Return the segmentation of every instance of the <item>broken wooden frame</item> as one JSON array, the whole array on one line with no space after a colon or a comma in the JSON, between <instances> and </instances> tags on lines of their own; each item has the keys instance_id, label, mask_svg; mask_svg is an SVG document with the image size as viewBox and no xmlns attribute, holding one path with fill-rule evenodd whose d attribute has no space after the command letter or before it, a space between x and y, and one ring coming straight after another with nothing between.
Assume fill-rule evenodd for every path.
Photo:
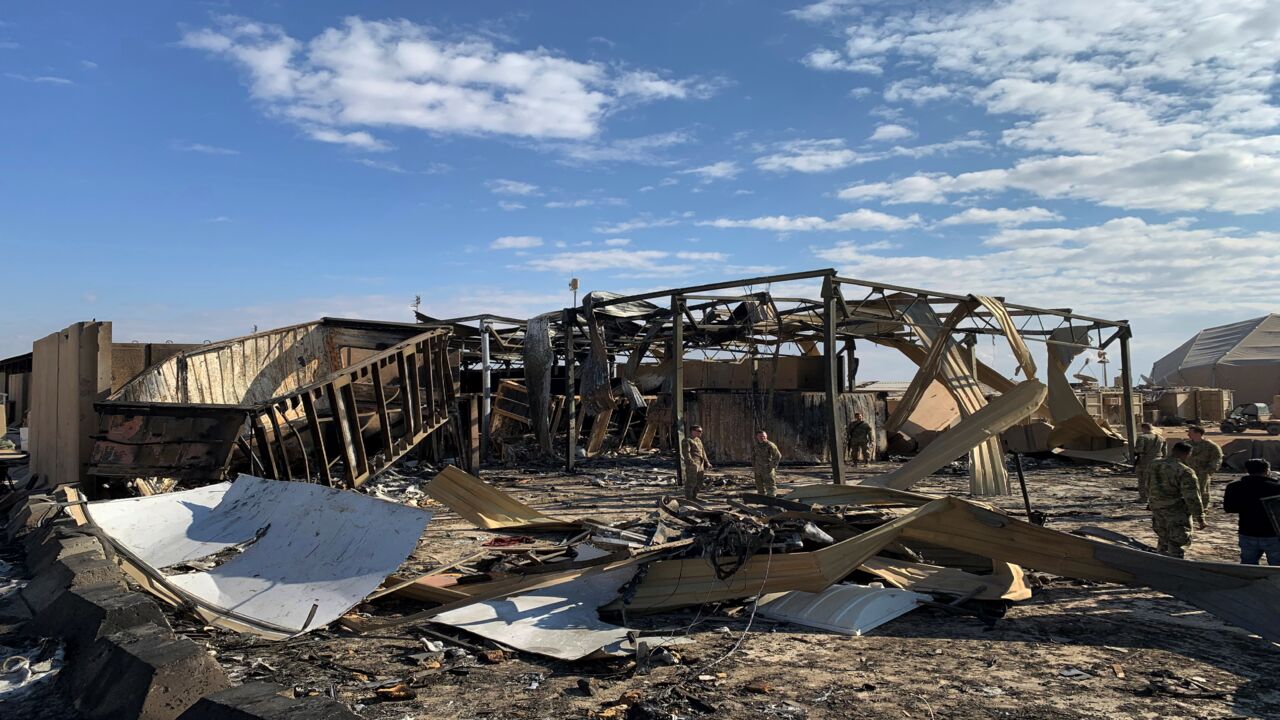
<instances>
[{"instance_id":1,"label":"broken wooden frame","mask_svg":"<svg viewBox=\"0 0 1280 720\"><path fill-rule=\"evenodd\" d=\"M470 603L503 598L615 569L644 564L635 584L602 609L641 614L790 590L821 591L860 568L894 584L922 591L999 600L1020 600L1029 597L1022 567L1066 577L1147 587L1176 597L1273 642L1280 640L1280 617L1272 611L1280 604L1280 568L1174 559L1122 545L1085 538L1029 523L981 504L959 498L864 486L811 485L799 487L780 500L802 508L814 505L891 508L888 522L812 552L755 552L730 576L721 578L706 557L688 556L690 539L629 549L630 558L613 555L583 562L547 565L544 572L434 589L422 598L445 604L400 619L367 624L365 630L417 622ZM483 494L466 493L447 497L450 507L476 516L479 525L528 531L547 518L494 488L485 487ZM910 547L930 547L990 561L992 574L975 575L953 568L904 561L893 556L904 551L900 543Z\"/></svg>"},{"instance_id":2,"label":"broken wooden frame","mask_svg":"<svg viewBox=\"0 0 1280 720\"><path fill-rule=\"evenodd\" d=\"M456 386L449 358L449 328L425 329L422 325L328 319L251 335L181 353L149 369L108 400L94 404L101 420L89 472L99 478L163 477L196 482L223 480L235 466L271 479L310 480L341 487L356 487L402 458L433 433L445 427L455 411Z\"/></svg>"}]
</instances>

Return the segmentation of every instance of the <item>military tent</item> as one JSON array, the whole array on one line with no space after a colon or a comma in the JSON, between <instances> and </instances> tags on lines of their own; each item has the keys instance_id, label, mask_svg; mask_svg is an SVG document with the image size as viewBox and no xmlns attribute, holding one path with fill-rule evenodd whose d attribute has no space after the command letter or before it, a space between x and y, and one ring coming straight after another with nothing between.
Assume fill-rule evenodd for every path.
<instances>
[{"instance_id":1,"label":"military tent","mask_svg":"<svg viewBox=\"0 0 1280 720\"><path fill-rule=\"evenodd\" d=\"M1203 330L1154 364L1151 379L1156 385L1210 387L1232 389L1237 404L1258 402L1270 404L1275 396L1280 394L1280 314L1274 314Z\"/></svg>"}]
</instances>

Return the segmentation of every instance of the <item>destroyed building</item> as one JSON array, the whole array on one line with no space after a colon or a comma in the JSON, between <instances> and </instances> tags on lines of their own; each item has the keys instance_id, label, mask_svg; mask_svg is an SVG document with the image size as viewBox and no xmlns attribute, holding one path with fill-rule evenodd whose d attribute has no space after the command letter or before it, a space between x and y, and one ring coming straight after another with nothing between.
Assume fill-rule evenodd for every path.
<instances>
[{"instance_id":1,"label":"destroyed building","mask_svg":"<svg viewBox=\"0 0 1280 720\"><path fill-rule=\"evenodd\" d=\"M1135 539L1097 528L1064 533L1032 509L1020 455L1031 452L1048 462L1124 463L1141 409L1130 386L1129 324L987 296L943 293L845 277L819 270L629 295L589 292L579 305L525 319L481 315L400 323L330 318L153 356L120 384L102 382L109 345L102 324L77 326L35 346L30 376L30 472L5 495L9 536L23 538L35 576L20 592L37 633L66 643L71 702L88 717L200 718L270 702L292 713L353 717L348 706L413 700L452 658L615 664L611 673L645 672L660 658L678 658L704 612L746 623L728 658L750 633L757 617L856 637L912 610L928 609L993 627L1053 577L1161 593L1271 642L1280 641L1280 569L1161 557ZM413 666L399 675L357 670L344 655L327 666L363 678L339 689L247 684L228 656L296 643L304 635L355 647L409 642ZM701 424L715 464L749 463L753 430L763 427L807 477L776 498L738 490L730 479L703 503L670 497L682 468L671 457L692 424ZM1119 345L1121 392L1093 404L1066 376L1075 356ZM879 448L909 456L859 473L847 466L844 430L855 411L873 423ZM919 369L910 382L894 386L859 377L860 354L875 347L899 353ZM718 708L690 694L688 682L715 685L709 661L659 699L697 716L716 716ZM641 461L643 496L591 472ZM914 489L953 468L971 499ZM655 699L638 696L594 704L590 717L613 717ZM1014 372L1001 373L974 349L984 335L1006 352ZM582 476L604 486L584 504L556 486ZM690 609L688 631L654 630L647 619ZM815 297L771 291L797 283L815 288ZM1025 504L997 507L1017 487Z\"/></svg>"}]
</instances>

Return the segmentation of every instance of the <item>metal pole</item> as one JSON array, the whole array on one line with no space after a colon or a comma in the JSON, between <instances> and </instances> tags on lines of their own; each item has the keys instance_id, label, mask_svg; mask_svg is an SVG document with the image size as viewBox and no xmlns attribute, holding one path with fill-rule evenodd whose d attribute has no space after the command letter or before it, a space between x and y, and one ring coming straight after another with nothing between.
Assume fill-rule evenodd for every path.
<instances>
[{"instance_id":1,"label":"metal pole","mask_svg":"<svg viewBox=\"0 0 1280 720\"><path fill-rule=\"evenodd\" d=\"M1023 499L1027 519L1029 523L1044 526L1047 518L1044 513L1032 510L1025 478L1021 453L1014 452L1015 465Z\"/></svg>"},{"instance_id":2,"label":"metal pole","mask_svg":"<svg viewBox=\"0 0 1280 720\"><path fill-rule=\"evenodd\" d=\"M1126 434L1131 453L1135 443L1137 434L1132 397L1131 365L1129 340L1132 332L1126 326L1120 338L1121 360L1121 366L1120 370L1123 396L1122 405L1125 416L1125 422Z\"/></svg>"},{"instance_id":3,"label":"metal pole","mask_svg":"<svg viewBox=\"0 0 1280 720\"><path fill-rule=\"evenodd\" d=\"M490 341L489 333L490 327L487 321L482 321L480 325L481 335L482 391L481 416L481 462L483 463L488 456L490 437L491 409L492 397L491 376Z\"/></svg>"},{"instance_id":4,"label":"metal pole","mask_svg":"<svg viewBox=\"0 0 1280 720\"><path fill-rule=\"evenodd\" d=\"M671 299L672 327L671 363L672 425L671 435L676 456L677 481L682 487L685 481L682 453L685 439L684 424L684 402L683 355L684 351L683 338L683 327L685 299L673 295Z\"/></svg>"},{"instance_id":5,"label":"metal pole","mask_svg":"<svg viewBox=\"0 0 1280 720\"><path fill-rule=\"evenodd\" d=\"M566 446L566 471L570 473L574 472L577 434L576 405L575 356L576 351L573 332L576 308L568 308L564 310L563 319L565 342L566 385L565 390L568 427Z\"/></svg>"},{"instance_id":6,"label":"metal pole","mask_svg":"<svg viewBox=\"0 0 1280 720\"><path fill-rule=\"evenodd\" d=\"M833 482L838 485L844 484L844 454L842 444L842 427L840 422L836 336L836 298L834 285L830 278L825 278L822 291L824 307L823 317L824 339L824 377L828 410L828 437L833 477Z\"/></svg>"}]
</instances>

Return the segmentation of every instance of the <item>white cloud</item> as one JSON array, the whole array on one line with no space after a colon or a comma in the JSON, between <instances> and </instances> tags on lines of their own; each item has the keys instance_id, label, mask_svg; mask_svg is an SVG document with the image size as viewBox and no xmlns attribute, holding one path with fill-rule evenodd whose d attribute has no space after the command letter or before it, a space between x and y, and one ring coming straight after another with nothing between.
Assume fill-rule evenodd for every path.
<instances>
[{"instance_id":1,"label":"white cloud","mask_svg":"<svg viewBox=\"0 0 1280 720\"><path fill-rule=\"evenodd\" d=\"M627 204L622 198L610 197L604 198L580 198L571 200L551 201L545 203L545 207L553 209L576 208L599 206L618 206Z\"/></svg>"},{"instance_id":2,"label":"white cloud","mask_svg":"<svg viewBox=\"0 0 1280 720\"><path fill-rule=\"evenodd\" d=\"M857 0L821 0L818 2L788 11L790 15L799 19L814 22L829 20L848 12L857 5Z\"/></svg>"},{"instance_id":3,"label":"white cloud","mask_svg":"<svg viewBox=\"0 0 1280 720\"><path fill-rule=\"evenodd\" d=\"M525 182L506 179L494 179L486 182L486 187L494 194L525 196L533 196L541 194L537 185Z\"/></svg>"},{"instance_id":4,"label":"white cloud","mask_svg":"<svg viewBox=\"0 0 1280 720\"><path fill-rule=\"evenodd\" d=\"M811 68L824 71L841 71L877 75L882 74L882 69L876 62L861 60L852 60L845 57L839 52L827 49L819 49L811 52L802 59L802 63Z\"/></svg>"},{"instance_id":5,"label":"white cloud","mask_svg":"<svg viewBox=\"0 0 1280 720\"><path fill-rule=\"evenodd\" d=\"M16 73L4 73L5 77L19 81L37 84L44 84L70 86L75 85L75 82L70 79L64 77L44 75L34 76Z\"/></svg>"},{"instance_id":6,"label":"white cloud","mask_svg":"<svg viewBox=\"0 0 1280 720\"><path fill-rule=\"evenodd\" d=\"M241 151L234 149L200 143L179 143L174 145L174 148L180 151L214 155L239 155Z\"/></svg>"},{"instance_id":7,"label":"white cloud","mask_svg":"<svg viewBox=\"0 0 1280 720\"><path fill-rule=\"evenodd\" d=\"M98 63L88 60L81 60L79 63L82 68L88 70L94 70L98 69L99 65Z\"/></svg>"},{"instance_id":8,"label":"white cloud","mask_svg":"<svg viewBox=\"0 0 1280 720\"><path fill-rule=\"evenodd\" d=\"M720 161L708 165L679 171L679 174L690 174L699 177L702 182L711 182L716 180L731 179L737 176L741 170L737 163L732 161Z\"/></svg>"},{"instance_id":9,"label":"white cloud","mask_svg":"<svg viewBox=\"0 0 1280 720\"><path fill-rule=\"evenodd\" d=\"M792 171L806 173L827 172L874 159L848 148L842 139L801 139L781 143L775 153L757 158L753 163L763 170L774 172Z\"/></svg>"},{"instance_id":10,"label":"white cloud","mask_svg":"<svg viewBox=\"0 0 1280 720\"><path fill-rule=\"evenodd\" d=\"M631 244L631 240L626 238L612 238L602 241L604 245L612 247L623 247Z\"/></svg>"},{"instance_id":11,"label":"white cloud","mask_svg":"<svg viewBox=\"0 0 1280 720\"><path fill-rule=\"evenodd\" d=\"M868 140L874 142L884 142L900 140L912 137L915 133L911 130L901 125L895 124L884 124L877 127Z\"/></svg>"},{"instance_id":12,"label":"white cloud","mask_svg":"<svg viewBox=\"0 0 1280 720\"><path fill-rule=\"evenodd\" d=\"M615 235L631 232L635 230L674 226L680 224L681 221L675 218L655 218L647 216L643 216L616 223L596 226L593 231L597 233Z\"/></svg>"},{"instance_id":13,"label":"white cloud","mask_svg":"<svg viewBox=\"0 0 1280 720\"><path fill-rule=\"evenodd\" d=\"M523 204L516 202L503 200L498 203L500 208L505 211L511 211L522 210L527 207Z\"/></svg>"},{"instance_id":14,"label":"white cloud","mask_svg":"<svg viewBox=\"0 0 1280 720\"><path fill-rule=\"evenodd\" d=\"M542 238L534 236L504 236L496 239L490 243L490 248L495 249L527 249L539 247L543 245Z\"/></svg>"},{"instance_id":15,"label":"white cloud","mask_svg":"<svg viewBox=\"0 0 1280 720\"><path fill-rule=\"evenodd\" d=\"M562 157L561 162L571 165L580 165L610 163L631 163L660 166L669 166L677 163L666 154L671 149L694 141L694 135L684 131L671 131L642 136L610 140L595 139L569 142L543 142L538 147L544 150L559 153Z\"/></svg>"},{"instance_id":16,"label":"white cloud","mask_svg":"<svg viewBox=\"0 0 1280 720\"><path fill-rule=\"evenodd\" d=\"M668 252L653 250L627 250L614 248L612 249L556 253L552 255L528 261L523 267L538 271L567 272L590 271L625 270L632 272L657 272L674 269L670 266L664 266L657 262L670 256Z\"/></svg>"},{"instance_id":17,"label":"white cloud","mask_svg":"<svg viewBox=\"0 0 1280 720\"><path fill-rule=\"evenodd\" d=\"M625 103L707 96L709 85L697 80L663 78L648 70L621 70L601 63L577 61L541 48L523 51L503 49L478 36L446 38L431 29L405 20L365 20L354 16L304 42L291 37L281 27L235 17L223 17L215 27L184 32L181 44L234 62L248 73L251 95L273 114L306 127L311 137L374 149L381 141L352 128L407 128L439 133L508 135L536 139L587 139L598 135L603 117Z\"/></svg>"},{"instance_id":18,"label":"white cloud","mask_svg":"<svg viewBox=\"0 0 1280 720\"><path fill-rule=\"evenodd\" d=\"M917 158L966 149L978 149L987 146L982 141L970 138L960 138L944 142L914 146L897 146L872 152L856 151L847 147L843 139L802 139L779 143L771 154L759 157L754 162L760 169L772 172L785 172L820 173L896 157L908 157ZM886 125L880 128L900 126ZM887 131L890 136L894 131Z\"/></svg>"},{"instance_id":19,"label":"white cloud","mask_svg":"<svg viewBox=\"0 0 1280 720\"><path fill-rule=\"evenodd\" d=\"M816 216L765 216L747 219L718 219L696 223L700 225L721 228L746 228L782 232L871 230L897 231L921 225L920 216L913 214L905 218L863 208L855 211L841 214L832 219L828 219Z\"/></svg>"},{"instance_id":20,"label":"white cloud","mask_svg":"<svg viewBox=\"0 0 1280 720\"><path fill-rule=\"evenodd\" d=\"M929 84L919 79L907 79L893 82L886 87L882 95L886 101L895 103L908 102L918 105L922 105L926 103L950 98L956 95L958 91L950 86L939 84Z\"/></svg>"},{"instance_id":21,"label":"white cloud","mask_svg":"<svg viewBox=\"0 0 1280 720\"><path fill-rule=\"evenodd\" d=\"M720 252L704 252L680 251L675 254L677 258L685 260L704 262L723 262L727 260L730 255Z\"/></svg>"},{"instance_id":22,"label":"white cloud","mask_svg":"<svg viewBox=\"0 0 1280 720\"><path fill-rule=\"evenodd\" d=\"M450 171L452 167L443 163L430 163L422 169L416 169L406 168L395 162L361 157L353 159L356 163L370 168L398 174L423 175L429 175L442 174Z\"/></svg>"},{"instance_id":23,"label":"white cloud","mask_svg":"<svg viewBox=\"0 0 1280 720\"><path fill-rule=\"evenodd\" d=\"M391 149L390 145L378 139L366 131L358 131L344 132L323 127L309 127L306 131L309 137L322 142L347 146L374 152L383 152Z\"/></svg>"},{"instance_id":24,"label":"white cloud","mask_svg":"<svg viewBox=\"0 0 1280 720\"><path fill-rule=\"evenodd\" d=\"M906 4L865 5L843 25L846 42L840 52L822 49L818 66L834 69L869 63L908 76L885 87L887 101L920 103L952 97L968 100L1006 126L999 141L1015 154L1011 164L970 173L923 174L887 183L862 183L845 191L849 198L877 197L889 202L942 202L959 195L1020 191L1047 198L1074 198L1114 207L1256 213L1280 208L1280 195L1269 190L1280 183L1280 108L1271 92L1278 77L1280 5L1254 0L1191 0L1175 3L1117 0L1100 13L1094 3L1010 0L997 3L959 3L924 12Z\"/></svg>"},{"instance_id":25,"label":"white cloud","mask_svg":"<svg viewBox=\"0 0 1280 720\"><path fill-rule=\"evenodd\" d=\"M937 223L942 226L955 225L990 224L1004 226L1013 226L1033 223L1063 220L1062 216L1055 212L1035 206L1015 209L1003 208L992 209L970 208L960 213L947 217Z\"/></svg>"}]
</instances>

